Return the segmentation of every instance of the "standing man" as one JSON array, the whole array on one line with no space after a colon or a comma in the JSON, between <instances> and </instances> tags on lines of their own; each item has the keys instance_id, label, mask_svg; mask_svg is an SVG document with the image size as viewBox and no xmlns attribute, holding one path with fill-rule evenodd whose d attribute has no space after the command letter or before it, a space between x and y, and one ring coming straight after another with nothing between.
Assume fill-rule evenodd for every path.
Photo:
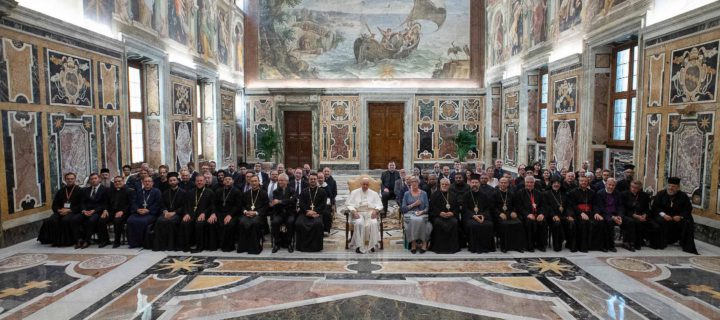
<instances>
[{"instance_id":1,"label":"standing man","mask_svg":"<svg viewBox=\"0 0 720 320\"><path fill-rule=\"evenodd\" d=\"M625 191L628 191L633 180L634 176L634 172L635 166L632 164L627 164L624 168L624 178L620 180L617 181L616 187L616 191L620 192L621 193Z\"/></svg>"},{"instance_id":2,"label":"standing man","mask_svg":"<svg viewBox=\"0 0 720 320\"><path fill-rule=\"evenodd\" d=\"M268 186L270 181L269 176L268 174L262 171L262 164L260 163L255 163L254 168L254 174L258 177L259 181L259 184L262 189L267 189L267 185Z\"/></svg>"},{"instance_id":3,"label":"standing man","mask_svg":"<svg viewBox=\"0 0 720 320\"><path fill-rule=\"evenodd\" d=\"M235 244L237 238L236 234L237 222L242 205L242 195L234 185L234 181L231 175L223 176L223 187L216 189L214 202L215 214L217 219L215 232L218 234L215 238L218 247L224 252L230 252L236 249ZM209 249L213 251L214 247Z\"/></svg>"},{"instance_id":4,"label":"standing man","mask_svg":"<svg viewBox=\"0 0 720 320\"><path fill-rule=\"evenodd\" d=\"M351 249L354 247L357 253L361 253L374 252L380 246L380 229L378 221L378 212L382 207L382 203L379 195L374 191L369 189L370 179L366 177L362 179L361 188L353 190L350 194L347 202L347 206L351 216L354 227L354 231L351 241Z\"/></svg>"},{"instance_id":5,"label":"standing man","mask_svg":"<svg viewBox=\"0 0 720 320\"><path fill-rule=\"evenodd\" d=\"M493 177L499 180L500 179L502 178L504 173L503 164L503 160L499 159L496 159L494 164L495 164L493 172Z\"/></svg>"},{"instance_id":6,"label":"standing man","mask_svg":"<svg viewBox=\"0 0 720 320\"><path fill-rule=\"evenodd\" d=\"M382 187L381 199L383 207L383 214L387 214L388 208L388 201L391 199L401 199L402 195L399 196L394 193L394 189L396 180L400 179L400 174L396 170L396 165L394 161L390 161L388 164L388 170L382 173L381 178L381 189Z\"/></svg>"},{"instance_id":7,"label":"standing man","mask_svg":"<svg viewBox=\"0 0 720 320\"><path fill-rule=\"evenodd\" d=\"M145 237L149 228L155 221L160 212L161 206L161 194L159 190L153 187L153 179L149 176L145 176L142 181L143 188L136 193L135 199L132 203L131 208L132 213L127 222L128 235L127 235L129 247L134 248L142 247L145 243Z\"/></svg>"}]
</instances>

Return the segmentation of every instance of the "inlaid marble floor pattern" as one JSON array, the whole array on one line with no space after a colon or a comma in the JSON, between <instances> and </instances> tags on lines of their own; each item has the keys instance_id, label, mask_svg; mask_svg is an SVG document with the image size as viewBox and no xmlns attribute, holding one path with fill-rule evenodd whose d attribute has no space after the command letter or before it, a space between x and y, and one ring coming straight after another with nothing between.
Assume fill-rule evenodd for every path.
<instances>
[{"instance_id":1,"label":"inlaid marble floor pattern","mask_svg":"<svg viewBox=\"0 0 720 320\"><path fill-rule=\"evenodd\" d=\"M11 319L720 319L720 249L700 242L701 256L688 255L673 247L665 251L647 250L632 252L621 250L617 254L553 252L540 253L475 255L464 251L454 255L414 255L393 248L369 255L358 255L347 251L333 249L317 254L288 253L283 251L273 254L266 250L258 257L220 252L188 255L181 252L162 253L143 250L60 249L41 246L31 241L0 250L0 318Z\"/></svg>"}]
</instances>

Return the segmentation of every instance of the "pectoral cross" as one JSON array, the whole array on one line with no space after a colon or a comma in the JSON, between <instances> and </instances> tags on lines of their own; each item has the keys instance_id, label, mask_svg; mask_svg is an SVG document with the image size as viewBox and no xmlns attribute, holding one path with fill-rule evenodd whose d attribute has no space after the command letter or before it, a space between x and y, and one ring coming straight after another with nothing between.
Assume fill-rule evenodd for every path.
<instances>
[{"instance_id":1,"label":"pectoral cross","mask_svg":"<svg viewBox=\"0 0 720 320\"><path fill-rule=\"evenodd\" d=\"M312 210L310 211L314 211L314 204L311 203L310 209Z\"/></svg>"}]
</instances>

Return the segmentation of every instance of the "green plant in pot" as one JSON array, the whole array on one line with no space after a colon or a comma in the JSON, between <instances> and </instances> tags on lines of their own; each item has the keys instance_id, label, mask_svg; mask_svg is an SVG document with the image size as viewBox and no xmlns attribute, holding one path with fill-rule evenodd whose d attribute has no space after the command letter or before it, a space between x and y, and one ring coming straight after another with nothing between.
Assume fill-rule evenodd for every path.
<instances>
[{"instance_id":1,"label":"green plant in pot","mask_svg":"<svg viewBox=\"0 0 720 320\"><path fill-rule=\"evenodd\" d=\"M274 128L271 128L263 134L260 139L258 147L263 151L263 158L265 162L270 162L276 154L279 149L280 142L279 139L279 135Z\"/></svg>"},{"instance_id":2,"label":"green plant in pot","mask_svg":"<svg viewBox=\"0 0 720 320\"><path fill-rule=\"evenodd\" d=\"M464 161L468 154L468 152L472 150L477 147L477 138L476 134L471 131L465 130L460 130L457 134L453 139L457 147L458 157L459 161Z\"/></svg>"}]
</instances>

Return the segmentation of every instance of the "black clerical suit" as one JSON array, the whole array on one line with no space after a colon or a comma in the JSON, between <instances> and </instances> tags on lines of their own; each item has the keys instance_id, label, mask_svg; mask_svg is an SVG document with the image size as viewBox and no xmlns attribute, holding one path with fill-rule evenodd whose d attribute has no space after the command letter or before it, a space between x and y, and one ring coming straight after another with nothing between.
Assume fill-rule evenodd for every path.
<instances>
[{"instance_id":1,"label":"black clerical suit","mask_svg":"<svg viewBox=\"0 0 720 320\"><path fill-rule=\"evenodd\" d=\"M528 251L533 252L535 248L545 252L547 245L547 237L548 227L547 220L550 218L545 214L543 206L543 194L537 189L530 190L523 188L516 193L515 202L515 207L518 214L524 222ZM545 216L543 220L539 221L537 217L541 215ZM528 218L531 214L535 216L535 219Z\"/></svg>"},{"instance_id":2,"label":"black clerical suit","mask_svg":"<svg viewBox=\"0 0 720 320\"><path fill-rule=\"evenodd\" d=\"M178 229L178 225L184 213L187 200L187 193L182 189L178 187L175 189L169 188L162 193L162 205L163 209L154 226L153 251L173 251L177 249L176 244ZM175 214L171 217L165 218L165 212L170 212Z\"/></svg>"},{"instance_id":3,"label":"black clerical suit","mask_svg":"<svg viewBox=\"0 0 720 320\"><path fill-rule=\"evenodd\" d=\"M381 176L381 200L383 207L383 212L387 215L388 205L388 201L391 199L402 199L402 195L396 195L394 191L395 185L396 180L400 179L399 171L395 170L388 170L383 172ZM385 189L389 189L386 193Z\"/></svg>"},{"instance_id":4,"label":"black clerical suit","mask_svg":"<svg viewBox=\"0 0 720 320\"><path fill-rule=\"evenodd\" d=\"M581 251L586 252L591 249L593 229L603 229L603 223L593 220L594 212L593 208L595 193L591 188L577 188L568 193L568 218L565 226L566 246L570 248L571 252ZM589 218L585 221L582 217L583 212ZM572 216L572 220L568 219Z\"/></svg>"},{"instance_id":5,"label":"black clerical suit","mask_svg":"<svg viewBox=\"0 0 720 320\"><path fill-rule=\"evenodd\" d=\"M196 218L200 213L207 212L212 209L212 197L208 196L211 191L206 188L196 189L198 188L192 188L186 191L184 202L184 210L183 210L178 229L177 244L176 246L178 250L189 251L195 241L195 237L193 237L195 222ZM186 222L185 216L189 217Z\"/></svg>"},{"instance_id":6,"label":"black clerical suit","mask_svg":"<svg viewBox=\"0 0 720 320\"><path fill-rule=\"evenodd\" d=\"M94 187L90 186L82 190L83 198L81 205L80 215L76 215L72 226L73 234L76 239L89 242L93 234L97 233L98 225L100 222L100 218L107 204L107 189L101 185ZM89 215L85 215L82 211L90 211L90 210L94 212ZM104 220L105 225L108 220Z\"/></svg>"},{"instance_id":7,"label":"black clerical suit","mask_svg":"<svg viewBox=\"0 0 720 320\"><path fill-rule=\"evenodd\" d=\"M635 240L635 234L634 219L625 215L625 212L620 195L621 194L616 191L609 193L604 189L597 192L595 199L594 208L595 212L603 216L603 219L605 223L605 248L614 252L615 242L614 244L615 238L614 226L618 224L612 219L615 217L621 217L621 222L620 226L622 231L624 243L634 244Z\"/></svg>"},{"instance_id":8,"label":"black clerical suit","mask_svg":"<svg viewBox=\"0 0 720 320\"><path fill-rule=\"evenodd\" d=\"M225 252L229 252L236 249L235 244L237 240L237 225L242 213L242 194L235 186L225 187L224 186L215 190L215 213L218 220L215 228L216 234L215 239L218 247ZM227 223L225 223L226 217L231 217ZM208 249L213 251L213 248Z\"/></svg>"},{"instance_id":9,"label":"black clerical suit","mask_svg":"<svg viewBox=\"0 0 720 320\"><path fill-rule=\"evenodd\" d=\"M650 210L650 196L641 190L635 194L634 194L629 190L621 193L621 200L626 215L634 219L635 236L635 240L632 244L635 249L640 249L644 243L644 239L648 239L650 243L651 247L657 247L658 243L658 237L660 233L660 225L657 221L653 220ZM641 221L640 217L644 217L645 221Z\"/></svg>"},{"instance_id":10,"label":"black clerical suit","mask_svg":"<svg viewBox=\"0 0 720 320\"><path fill-rule=\"evenodd\" d=\"M552 246L555 251L561 251L563 242L565 238L570 237L566 235L564 225L567 224L568 211L568 200L566 195L560 188L558 191L551 189L545 192L543 201L544 209L552 241Z\"/></svg>"},{"instance_id":11,"label":"black clerical suit","mask_svg":"<svg viewBox=\"0 0 720 320\"><path fill-rule=\"evenodd\" d=\"M468 248L471 253L485 253L495 251L492 213L494 210L491 202L482 191L472 191L472 189L463 195L463 212L462 216L463 226L468 242ZM482 222L475 220L475 216L482 216Z\"/></svg>"},{"instance_id":12,"label":"black clerical suit","mask_svg":"<svg viewBox=\"0 0 720 320\"><path fill-rule=\"evenodd\" d=\"M125 225L131 213L131 203L136 193L135 189L124 186L120 189L113 187L111 188L108 194L108 202L106 210L108 211L108 217L105 219L100 219L98 227L98 237L101 243L109 241L109 238L107 226L108 222L112 221L114 229L114 241L115 245L120 245L121 239L125 229ZM121 211L123 216L119 217L115 216Z\"/></svg>"},{"instance_id":13,"label":"black clerical suit","mask_svg":"<svg viewBox=\"0 0 720 320\"><path fill-rule=\"evenodd\" d=\"M458 205L459 199L451 192L445 192L438 190L431 194L429 202L429 216L430 220L433 225L431 250L436 253L457 253L460 249L458 237L459 231L460 210ZM443 212L450 212L454 215L450 217L443 217L439 214Z\"/></svg>"},{"instance_id":14,"label":"black clerical suit","mask_svg":"<svg viewBox=\"0 0 720 320\"><path fill-rule=\"evenodd\" d=\"M267 211L269 207L269 201L267 193L265 189L259 188L255 190L252 189L244 193L242 197L242 209L239 214L238 227L238 242L237 253L247 252L249 254L257 254L261 253L262 249L263 225L267 218ZM251 216L251 212L256 212L257 214Z\"/></svg>"},{"instance_id":15,"label":"black clerical suit","mask_svg":"<svg viewBox=\"0 0 720 320\"><path fill-rule=\"evenodd\" d=\"M300 211L296 220L296 250L303 252L318 252L323 250L323 227L322 214L325 210L327 205L327 196L325 190L319 187L309 187L300 194ZM307 215L309 211L314 211L321 216L315 217L311 217Z\"/></svg>"},{"instance_id":16,"label":"black clerical suit","mask_svg":"<svg viewBox=\"0 0 720 320\"><path fill-rule=\"evenodd\" d=\"M219 219L214 224L210 224L208 220L215 211L214 203L215 195L210 187L206 186L204 188L191 190L189 193L188 202L186 205L186 212L191 213L194 218L194 229L195 251L212 250L217 250L217 227ZM204 214L204 220L200 219Z\"/></svg>"},{"instance_id":17,"label":"black clerical suit","mask_svg":"<svg viewBox=\"0 0 720 320\"><path fill-rule=\"evenodd\" d=\"M280 202L273 206L271 210L272 214L271 231L273 242L273 246L281 247L283 243L282 239L281 228L284 225L290 238L290 243L284 243L289 249L292 245L292 240L294 237L295 227L295 223L297 215L297 199L294 192L289 185L284 188L279 187L273 191L273 195L272 200L279 200Z\"/></svg>"},{"instance_id":18,"label":"black clerical suit","mask_svg":"<svg viewBox=\"0 0 720 320\"><path fill-rule=\"evenodd\" d=\"M38 239L42 244L52 244L52 246L69 246L75 244L78 240L73 236L72 227L72 222L75 215L80 214L81 208L81 204L83 197L82 192L82 188L74 184L72 187L65 186L56 192L53 199L52 206L53 213L50 218L44 221L39 234ZM63 215L59 213L59 209L69 208L70 212Z\"/></svg>"},{"instance_id":19,"label":"black clerical suit","mask_svg":"<svg viewBox=\"0 0 720 320\"><path fill-rule=\"evenodd\" d=\"M675 195L669 195L666 190L660 190L653 201L652 209L653 217L660 225L661 233L659 237L659 248L664 249L668 244L672 244L678 241L684 252L698 254L694 240L694 223L692 215L692 206L689 196L679 189ZM660 213L661 212L674 218L667 222ZM675 221L674 217L682 217L679 221Z\"/></svg>"},{"instance_id":20,"label":"black clerical suit","mask_svg":"<svg viewBox=\"0 0 720 320\"><path fill-rule=\"evenodd\" d=\"M522 252L527 249L527 241L523 223L520 216L515 208L515 195L508 186L507 191L497 190L492 199L494 202L494 217L497 233L500 239L500 248L502 252L506 252L510 250ZM505 219L501 219L501 214L505 214ZM516 214L515 218L511 217L514 211Z\"/></svg>"}]
</instances>

